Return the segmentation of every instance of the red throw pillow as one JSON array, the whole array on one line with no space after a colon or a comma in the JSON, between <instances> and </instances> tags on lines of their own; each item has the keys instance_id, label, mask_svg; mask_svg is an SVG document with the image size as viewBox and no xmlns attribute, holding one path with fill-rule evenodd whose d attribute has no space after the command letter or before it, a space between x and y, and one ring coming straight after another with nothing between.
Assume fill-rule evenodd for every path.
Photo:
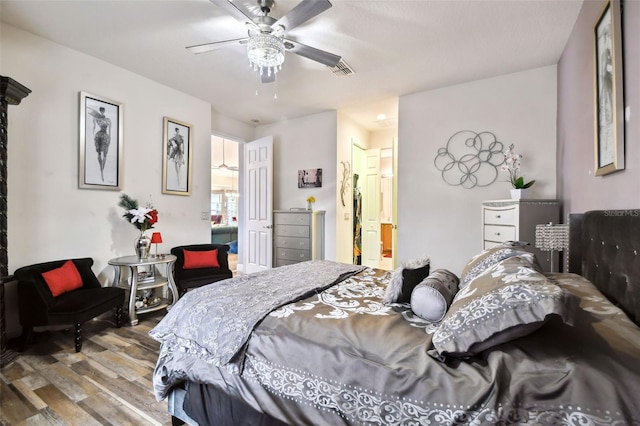
<instances>
[{"instance_id":1,"label":"red throw pillow","mask_svg":"<svg viewBox=\"0 0 640 426\"><path fill-rule=\"evenodd\" d=\"M183 250L184 256L184 262L183 269L213 268L219 268L220 266L218 260L218 249L206 251L195 251Z\"/></svg>"},{"instance_id":2,"label":"red throw pillow","mask_svg":"<svg viewBox=\"0 0 640 426\"><path fill-rule=\"evenodd\" d=\"M82 287L83 286L82 279L73 261L69 260L60 267L41 274L42 275L48 286L53 296L55 297L59 295Z\"/></svg>"}]
</instances>

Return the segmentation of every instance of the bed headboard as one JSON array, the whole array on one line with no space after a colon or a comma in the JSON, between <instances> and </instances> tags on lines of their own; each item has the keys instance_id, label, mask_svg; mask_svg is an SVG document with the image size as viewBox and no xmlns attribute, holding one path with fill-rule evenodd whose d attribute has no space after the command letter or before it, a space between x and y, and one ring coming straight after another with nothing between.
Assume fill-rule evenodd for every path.
<instances>
[{"instance_id":1,"label":"bed headboard","mask_svg":"<svg viewBox=\"0 0 640 426\"><path fill-rule=\"evenodd\" d=\"M569 214L570 229L569 262L569 271L582 275L593 283L615 304L623 309L635 323L640 324L640 210L600 210L577 214Z\"/></svg>"}]
</instances>

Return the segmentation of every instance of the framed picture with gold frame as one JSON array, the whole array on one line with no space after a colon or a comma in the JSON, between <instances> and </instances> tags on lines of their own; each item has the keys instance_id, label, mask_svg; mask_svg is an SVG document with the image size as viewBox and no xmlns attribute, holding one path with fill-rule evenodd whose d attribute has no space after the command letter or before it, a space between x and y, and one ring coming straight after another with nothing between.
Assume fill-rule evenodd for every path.
<instances>
[{"instance_id":1,"label":"framed picture with gold frame","mask_svg":"<svg viewBox=\"0 0 640 426\"><path fill-rule=\"evenodd\" d=\"M605 0L594 26L595 68L594 72L595 114L595 175L600 176L624 169L624 122L623 77L622 31L621 14L621 6L619 0Z\"/></svg>"},{"instance_id":2,"label":"framed picture with gold frame","mask_svg":"<svg viewBox=\"0 0 640 426\"><path fill-rule=\"evenodd\" d=\"M192 170L192 125L184 122L167 117L164 117L163 134L163 155L162 178L162 194L185 195L190 195Z\"/></svg>"}]
</instances>

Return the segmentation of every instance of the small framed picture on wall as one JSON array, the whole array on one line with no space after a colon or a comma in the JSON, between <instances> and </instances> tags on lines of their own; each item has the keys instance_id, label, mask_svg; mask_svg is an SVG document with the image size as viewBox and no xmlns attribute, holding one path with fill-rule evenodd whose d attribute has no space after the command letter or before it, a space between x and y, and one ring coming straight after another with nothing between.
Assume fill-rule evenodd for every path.
<instances>
[{"instance_id":1,"label":"small framed picture on wall","mask_svg":"<svg viewBox=\"0 0 640 426\"><path fill-rule=\"evenodd\" d=\"M191 186L192 148L192 126L187 123L170 118L164 116L163 137L163 145L162 190L162 194L185 195L190 195Z\"/></svg>"},{"instance_id":2,"label":"small framed picture on wall","mask_svg":"<svg viewBox=\"0 0 640 426\"><path fill-rule=\"evenodd\" d=\"M306 169L298 171L298 188L315 188L322 187L322 171L321 167L316 169Z\"/></svg>"}]
</instances>

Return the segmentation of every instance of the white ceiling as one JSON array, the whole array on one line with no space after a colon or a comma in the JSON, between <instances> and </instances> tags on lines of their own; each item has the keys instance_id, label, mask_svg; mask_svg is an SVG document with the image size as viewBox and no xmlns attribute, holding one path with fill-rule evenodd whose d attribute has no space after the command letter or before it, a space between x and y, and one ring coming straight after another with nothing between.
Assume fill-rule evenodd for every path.
<instances>
[{"instance_id":1,"label":"white ceiling","mask_svg":"<svg viewBox=\"0 0 640 426\"><path fill-rule=\"evenodd\" d=\"M207 0L120 0L0 0L1 21L124 68L209 102L216 111L244 122L265 124L336 108L372 131L393 124L397 119L398 96L402 95L557 63L581 8L581 0L332 0L333 7L287 33L287 37L316 48L340 55L355 72L352 76L336 77L327 67L289 52L275 84L261 84L249 66L243 47L231 47L197 56L186 50L187 46L247 36L244 26ZM270 15L278 18L296 5L298 1L280 0ZM388 119L380 123L375 122L377 114L386 114ZM236 0L254 6L253 0Z\"/></svg>"}]
</instances>

